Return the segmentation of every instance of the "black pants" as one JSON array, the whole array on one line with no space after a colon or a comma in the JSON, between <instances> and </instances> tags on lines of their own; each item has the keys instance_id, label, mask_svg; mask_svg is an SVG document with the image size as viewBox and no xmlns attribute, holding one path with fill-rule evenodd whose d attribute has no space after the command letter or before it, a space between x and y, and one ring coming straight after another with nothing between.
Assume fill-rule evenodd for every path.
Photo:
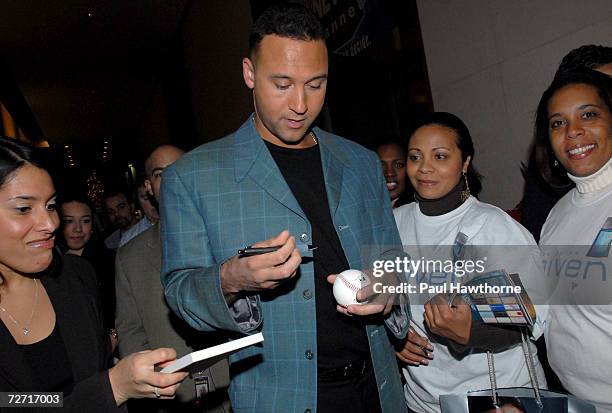
<instances>
[{"instance_id":1,"label":"black pants","mask_svg":"<svg viewBox=\"0 0 612 413\"><path fill-rule=\"evenodd\" d=\"M370 363L368 363L368 366L362 375L357 377L333 382L319 381L317 387L317 413L340 413L349 411L352 413L376 413L381 412L380 404L377 386L374 373Z\"/></svg>"}]
</instances>

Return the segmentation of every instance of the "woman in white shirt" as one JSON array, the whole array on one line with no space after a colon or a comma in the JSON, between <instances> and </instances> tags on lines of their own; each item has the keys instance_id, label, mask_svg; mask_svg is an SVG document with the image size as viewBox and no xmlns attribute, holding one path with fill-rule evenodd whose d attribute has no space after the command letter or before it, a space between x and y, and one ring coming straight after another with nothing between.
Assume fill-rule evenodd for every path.
<instances>
[{"instance_id":1,"label":"woman in white shirt","mask_svg":"<svg viewBox=\"0 0 612 413\"><path fill-rule=\"evenodd\" d=\"M554 271L559 283L549 311L545 333L549 361L565 388L571 393L596 405L597 412L612 413L612 374L612 353L608 350L612 342L612 270L610 248L612 237L612 79L600 72L588 71L560 74L544 93L539 103L536 120L536 155L541 176L552 185L559 186L573 182L576 186L560 200L551 211L542 229L540 244L544 255L550 258L549 270Z\"/></svg>"},{"instance_id":2,"label":"woman in white shirt","mask_svg":"<svg viewBox=\"0 0 612 413\"><path fill-rule=\"evenodd\" d=\"M439 112L425 118L409 139L407 155L407 174L416 192L416 202L393 210L405 250L413 259L418 258L445 260L458 258L452 253L460 244L479 252L474 258L484 258L486 271L502 269L524 275L540 274L540 257L533 237L501 209L482 202L475 198L480 189L479 176L473 167L474 149L469 130L459 118L452 114ZM474 320L467 305L432 305L442 300L440 296L427 295L423 297L411 297L411 309L416 328L411 331L403 349L397 353L399 359L406 363L402 373L406 379L405 396L409 409L415 412L440 412L439 396L446 394L465 394L471 390L487 389L491 387L486 351L494 352L497 387L530 386L530 379L521 345L521 334L517 329L485 326ZM421 283L439 284L442 278L446 283L463 281L457 273L421 272L411 279L417 285ZM544 374L535 355L535 346L531 345L533 352L533 359L540 385L545 386ZM541 323L538 322L533 336L541 334ZM432 297L431 303L422 304Z\"/></svg>"}]
</instances>

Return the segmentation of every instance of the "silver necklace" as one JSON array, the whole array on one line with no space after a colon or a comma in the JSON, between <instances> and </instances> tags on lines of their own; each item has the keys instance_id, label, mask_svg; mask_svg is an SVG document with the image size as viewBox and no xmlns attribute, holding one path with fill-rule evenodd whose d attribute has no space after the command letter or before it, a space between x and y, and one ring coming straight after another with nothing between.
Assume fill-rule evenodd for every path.
<instances>
[{"instance_id":1,"label":"silver necklace","mask_svg":"<svg viewBox=\"0 0 612 413\"><path fill-rule=\"evenodd\" d=\"M27 323L22 326L5 307L0 306L0 311L6 314L9 318L17 327L22 328L23 335L26 336L29 334L30 330L28 326L30 325L33 319L38 302L39 292L38 280L34 278L33 280L35 285L35 291L34 304L32 308L31 314Z\"/></svg>"},{"instance_id":2,"label":"silver necklace","mask_svg":"<svg viewBox=\"0 0 612 413\"><path fill-rule=\"evenodd\" d=\"M311 137L313 141L315 146L318 145L318 140L313 132L311 131L309 134Z\"/></svg>"},{"instance_id":3,"label":"silver necklace","mask_svg":"<svg viewBox=\"0 0 612 413\"><path fill-rule=\"evenodd\" d=\"M318 145L318 140L315 135L313 131L310 131L309 134L312 139L314 143L314 145ZM255 124L256 120L255 115L254 113L251 118L254 124Z\"/></svg>"}]
</instances>

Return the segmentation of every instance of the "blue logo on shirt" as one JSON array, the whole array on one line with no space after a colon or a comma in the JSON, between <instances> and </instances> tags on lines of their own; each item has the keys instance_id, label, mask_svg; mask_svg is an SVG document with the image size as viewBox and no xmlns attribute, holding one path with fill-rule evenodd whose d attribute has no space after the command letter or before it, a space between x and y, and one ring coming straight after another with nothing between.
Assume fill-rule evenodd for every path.
<instances>
[{"instance_id":1,"label":"blue logo on shirt","mask_svg":"<svg viewBox=\"0 0 612 413\"><path fill-rule=\"evenodd\" d=\"M587 254L588 257L608 257L612 243L612 217L608 217L599 232L589 250Z\"/></svg>"}]
</instances>

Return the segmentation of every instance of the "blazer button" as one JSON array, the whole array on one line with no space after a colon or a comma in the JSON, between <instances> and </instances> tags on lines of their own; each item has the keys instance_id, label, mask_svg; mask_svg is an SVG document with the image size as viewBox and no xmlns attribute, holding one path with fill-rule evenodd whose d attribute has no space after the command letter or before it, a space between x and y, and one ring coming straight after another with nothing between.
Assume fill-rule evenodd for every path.
<instances>
[{"instance_id":1,"label":"blazer button","mask_svg":"<svg viewBox=\"0 0 612 413\"><path fill-rule=\"evenodd\" d=\"M311 360L313 357L314 356L311 350L306 350L305 354L305 358L309 360Z\"/></svg>"},{"instance_id":2,"label":"blazer button","mask_svg":"<svg viewBox=\"0 0 612 413\"><path fill-rule=\"evenodd\" d=\"M312 291L309 289L307 289L303 291L303 298L306 300L310 300L312 297Z\"/></svg>"},{"instance_id":3,"label":"blazer button","mask_svg":"<svg viewBox=\"0 0 612 413\"><path fill-rule=\"evenodd\" d=\"M304 233L303 232L300 236L301 241L306 242L308 242L310 238L309 238L308 234Z\"/></svg>"},{"instance_id":4,"label":"blazer button","mask_svg":"<svg viewBox=\"0 0 612 413\"><path fill-rule=\"evenodd\" d=\"M306 413L312 413L311 409L307 409L303 412Z\"/></svg>"}]
</instances>

